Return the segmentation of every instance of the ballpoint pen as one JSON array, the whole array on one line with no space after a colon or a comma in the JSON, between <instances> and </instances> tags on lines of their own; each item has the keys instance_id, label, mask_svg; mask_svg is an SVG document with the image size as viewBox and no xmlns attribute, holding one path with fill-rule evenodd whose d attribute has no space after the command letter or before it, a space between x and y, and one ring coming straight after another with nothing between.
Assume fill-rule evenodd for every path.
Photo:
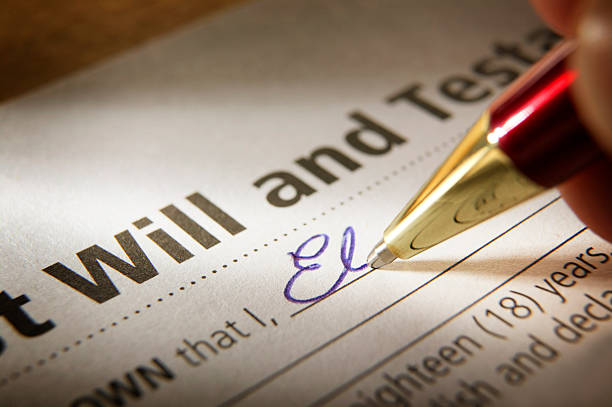
<instances>
[{"instance_id":1,"label":"ballpoint pen","mask_svg":"<svg viewBox=\"0 0 612 407\"><path fill-rule=\"evenodd\" d=\"M407 259L485 220L562 182L595 160L606 160L605 156L591 139L586 128L581 124L571 98L570 87L578 75L566 63L576 47L572 41L565 41L553 49L518 79L485 111L447 159L388 226L382 239L368 256L368 265L377 269L399 258Z\"/></svg>"}]
</instances>

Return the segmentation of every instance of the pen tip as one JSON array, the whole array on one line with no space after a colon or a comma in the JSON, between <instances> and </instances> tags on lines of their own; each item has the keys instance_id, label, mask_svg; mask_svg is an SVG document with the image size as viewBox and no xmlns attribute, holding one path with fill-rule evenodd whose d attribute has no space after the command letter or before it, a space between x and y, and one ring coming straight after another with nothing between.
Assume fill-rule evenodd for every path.
<instances>
[{"instance_id":1,"label":"pen tip","mask_svg":"<svg viewBox=\"0 0 612 407\"><path fill-rule=\"evenodd\" d=\"M367 262L370 267L374 269L380 268L392 262L397 258L387 247L384 241L382 239L368 255Z\"/></svg>"}]
</instances>

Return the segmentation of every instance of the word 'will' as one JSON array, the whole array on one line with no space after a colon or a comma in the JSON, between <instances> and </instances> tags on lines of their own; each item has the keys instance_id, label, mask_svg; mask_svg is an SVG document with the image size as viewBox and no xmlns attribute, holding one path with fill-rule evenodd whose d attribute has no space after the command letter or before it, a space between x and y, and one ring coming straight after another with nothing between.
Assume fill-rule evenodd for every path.
<instances>
[{"instance_id":1,"label":"word 'will'","mask_svg":"<svg viewBox=\"0 0 612 407\"><path fill-rule=\"evenodd\" d=\"M93 283L59 262L47 267L43 271L82 294L99 303L103 303L120 294L118 290L99 262L103 263L137 283L142 283L158 275L158 271L133 236L127 229L113 236L133 264L127 262L96 244L81 251L76 254L79 259L93 280ZM205 249L208 249L220 243L219 239L174 205L168 205L159 211ZM202 195L197 192L189 195L186 199L229 233L235 235L245 230L245 227ZM150 239L163 251L179 264L195 256L162 228L158 228L145 235ZM139 230L149 228L153 223L148 217L144 217L132 223Z\"/></svg>"}]
</instances>

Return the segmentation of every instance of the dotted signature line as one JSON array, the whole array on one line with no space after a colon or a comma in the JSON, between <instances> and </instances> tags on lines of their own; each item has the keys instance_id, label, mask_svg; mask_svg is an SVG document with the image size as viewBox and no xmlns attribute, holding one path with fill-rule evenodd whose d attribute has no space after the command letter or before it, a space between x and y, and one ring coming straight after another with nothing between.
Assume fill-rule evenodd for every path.
<instances>
[{"instance_id":1,"label":"dotted signature line","mask_svg":"<svg viewBox=\"0 0 612 407\"><path fill-rule=\"evenodd\" d=\"M70 345L63 346L60 350L52 352L48 356L0 378L0 388L30 373L36 368L44 367L62 355L68 353L73 349L80 347L83 343L101 335L135 317L141 315L144 311L152 309L154 305L164 303L165 299L174 297L179 293L185 292L188 287L195 287L199 283L196 279L177 287L177 291L170 291L145 305L99 329L73 341ZM361 196L397 176L401 173L447 148L459 139L461 135L456 135L420 155L393 171L356 192L357 196ZM240 258L247 259L251 252L251 257L279 241L281 237L272 239L269 243L264 243L261 248L253 248L250 252L246 252L217 268L211 270L211 274L216 274L223 270L228 269L231 263L238 263ZM336 205L329 207L328 211L335 212L338 206L345 206L346 201L354 201L355 195L350 195ZM314 222L323 217L327 216L328 212L322 211L319 218L313 216L310 222ZM208 278L206 274L202 274L199 278L200 282ZM298 232L298 226L292 228L289 232ZM308 226L309 222L302 222L300 226ZM281 236L286 237L290 234L285 232Z\"/></svg>"}]
</instances>

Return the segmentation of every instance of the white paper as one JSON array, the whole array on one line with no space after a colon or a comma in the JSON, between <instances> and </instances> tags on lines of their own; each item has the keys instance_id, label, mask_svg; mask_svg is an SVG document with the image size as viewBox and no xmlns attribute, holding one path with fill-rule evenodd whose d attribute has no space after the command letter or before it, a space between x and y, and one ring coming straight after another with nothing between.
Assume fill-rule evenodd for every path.
<instances>
[{"instance_id":1,"label":"white paper","mask_svg":"<svg viewBox=\"0 0 612 407\"><path fill-rule=\"evenodd\" d=\"M0 288L14 300L24 294L30 301L19 306L37 327L49 319L55 327L28 338L5 315L0 320L0 404L8 406L223 405L557 405L608 405L611 327L610 245L586 230L552 190L388 270L348 272L336 292L312 306L290 302L285 295L288 282L297 273L290 254L313 235L329 235L328 249L318 258L299 263L322 265L296 277L289 296L300 299L322 296L342 276L341 241L347 226L355 230L353 267L360 266L390 220L447 155L467 127L503 88L507 73L477 74L475 66L522 72L529 66L515 55L504 55L494 44L515 45L532 59L543 55L542 26L527 4L511 2L261 1L234 8L0 107L0 185ZM119 293L111 298L97 289L99 303L41 270L60 263L94 283L76 254L95 245L132 264L114 236L127 230L158 274L138 284L107 265L102 266ZM276 207L265 199L279 179L255 188L255 181L278 170L290 173L316 191L287 207ZM346 141L347 134L363 125L365 119L406 140L377 155L360 151ZM323 147L333 148L361 166L351 171L327 156L317 162L338 180L328 183L294 162ZM160 211L171 205L221 241L207 250ZM199 192L247 229L232 235L185 198ZM454 77L475 81L469 97L487 93L476 102L458 102L440 92L441 83ZM444 120L403 99L391 104L388 99L412 85L419 85L418 95L453 115ZM146 235L160 228L193 257L178 263ZM363 132L360 140L379 152L386 146L380 132ZM312 239L301 254L314 255L325 237ZM140 230L131 223L145 217L154 223ZM290 186L280 197L291 198Z\"/></svg>"}]
</instances>

